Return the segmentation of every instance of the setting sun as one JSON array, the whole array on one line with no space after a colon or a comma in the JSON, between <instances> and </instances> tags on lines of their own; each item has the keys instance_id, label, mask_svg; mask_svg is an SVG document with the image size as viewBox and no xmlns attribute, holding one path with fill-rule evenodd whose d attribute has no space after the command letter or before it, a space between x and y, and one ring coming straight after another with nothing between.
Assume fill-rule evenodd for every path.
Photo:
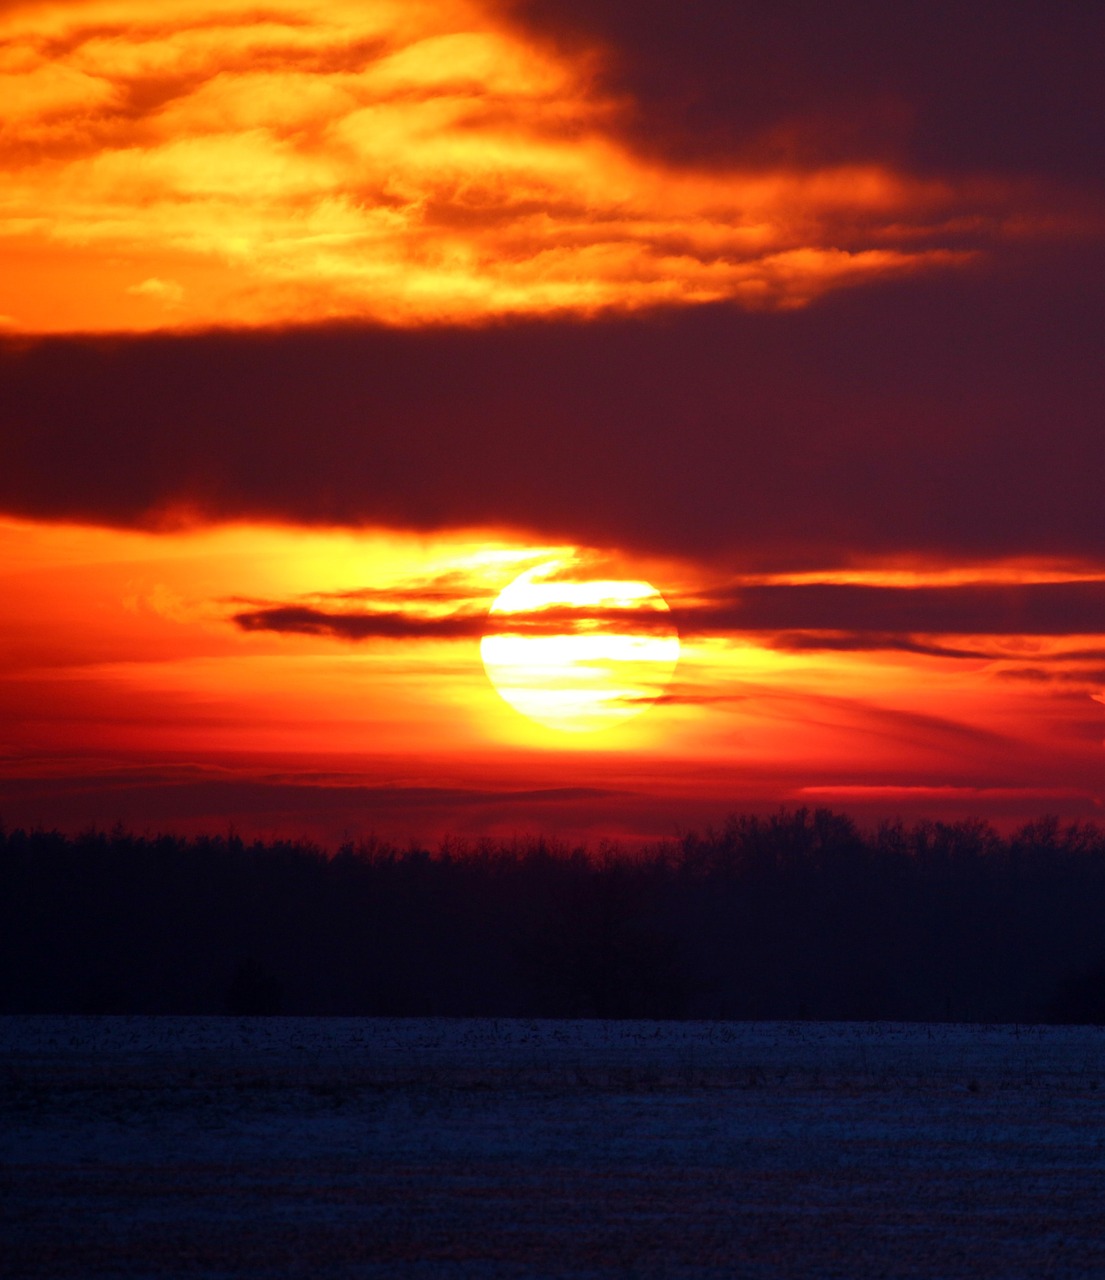
<instances>
[{"instance_id":1,"label":"setting sun","mask_svg":"<svg viewBox=\"0 0 1105 1280\"><path fill-rule=\"evenodd\" d=\"M647 582L587 577L556 560L523 572L500 593L488 616L488 631L481 640L481 655L489 677L504 700L520 713L545 726L573 733L604 729L645 710L664 692L679 658L679 638L664 597Z\"/></svg>"},{"instance_id":2,"label":"setting sun","mask_svg":"<svg viewBox=\"0 0 1105 1280\"><path fill-rule=\"evenodd\" d=\"M1080 18L1008 16L1001 43L983 18L946 31L932 7L844 11L807 30L781 6L646 6L490 0L163 0L0 0L0 823L305 834L331 846L355 838L563 831L583 839L659 839L749 805L844 803L861 815L1099 816L1105 801L1102 747L1105 647L1097 285L1105 210L1100 194L1099 71L1077 61L1102 43Z\"/></svg>"}]
</instances>

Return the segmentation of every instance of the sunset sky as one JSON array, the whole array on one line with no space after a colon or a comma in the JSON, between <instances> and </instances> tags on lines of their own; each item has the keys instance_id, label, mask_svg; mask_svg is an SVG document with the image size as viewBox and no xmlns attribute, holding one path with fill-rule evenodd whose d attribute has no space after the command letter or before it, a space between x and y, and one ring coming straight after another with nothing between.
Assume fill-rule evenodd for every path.
<instances>
[{"instance_id":1,"label":"sunset sky","mask_svg":"<svg viewBox=\"0 0 1105 1280\"><path fill-rule=\"evenodd\" d=\"M1099 3L723 3L719 0L249 0L0 2L0 824L101 827L358 840L558 834L570 839L656 839L721 821L730 811L821 804L875 818L1105 819L1105 9Z\"/></svg>"}]
</instances>

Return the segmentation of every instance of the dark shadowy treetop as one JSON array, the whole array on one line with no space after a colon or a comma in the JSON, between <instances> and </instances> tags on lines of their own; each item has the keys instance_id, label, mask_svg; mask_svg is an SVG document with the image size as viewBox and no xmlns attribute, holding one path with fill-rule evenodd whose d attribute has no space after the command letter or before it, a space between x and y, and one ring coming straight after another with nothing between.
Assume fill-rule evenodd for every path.
<instances>
[{"instance_id":1,"label":"dark shadowy treetop","mask_svg":"<svg viewBox=\"0 0 1105 1280\"><path fill-rule=\"evenodd\" d=\"M70 837L47 831L0 831L0 1012L260 1014L891 1019L1014 1021L1105 1021L1105 831L1044 818L1005 838L984 822L887 824L865 834L845 815L799 810L769 817L735 816L721 829L640 851L568 848L543 840L400 849L374 841L328 854L307 842L246 843L236 837L138 837L119 829Z\"/></svg>"}]
</instances>

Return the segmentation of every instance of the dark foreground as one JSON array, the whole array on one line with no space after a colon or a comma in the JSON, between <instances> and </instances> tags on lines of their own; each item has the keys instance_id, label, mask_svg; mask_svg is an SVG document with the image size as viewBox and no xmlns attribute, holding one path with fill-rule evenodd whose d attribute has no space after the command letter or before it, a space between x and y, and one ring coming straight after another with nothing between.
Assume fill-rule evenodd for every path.
<instances>
[{"instance_id":1,"label":"dark foreground","mask_svg":"<svg viewBox=\"0 0 1105 1280\"><path fill-rule=\"evenodd\" d=\"M0 831L0 1014L54 1014L544 1018L1105 1023L1105 829L1042 820L1004 837L983 822L887 824L864 834L847 815L801 809L763 817L736 814L722 829L637 852L559 848L541 839L399 850L374 842L328 855L310 844L89 832L73 837L47 831Z\"/></svg>"},{"instance_id":2,"label":"dark foreground","mask_svg":"<svg viewBox=\"0 0 1105 1280\"><path fill-rule=\"evenodd\" d=\"M1105 1274L1105 1031L1100 1029L801 1023L748 1024L316 1019L46 1018L0 1019L0 1225L5 1277L607 1277L1086 1277Z\"/></svg>"}]
</instances>

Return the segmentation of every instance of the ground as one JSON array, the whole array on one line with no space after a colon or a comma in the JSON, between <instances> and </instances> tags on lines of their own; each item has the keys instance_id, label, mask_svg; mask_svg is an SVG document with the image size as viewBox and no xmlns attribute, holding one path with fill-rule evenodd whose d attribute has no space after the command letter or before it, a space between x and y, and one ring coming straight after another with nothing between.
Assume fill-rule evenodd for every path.
<instances>
[{"instance_id":1,"label":"ground","mask_svg":"<svg viewBox=\"0 0 1105 1280\"><path fill-rule=\"evenodd\" d=\"M0 1018L0 1225L6 1277L608 1277L1086 1277L1105 1274L1105 1235L1100 1226L1105 1167L1105 1029L912 1024L549 1022L469 1020Z\"/></svg>"}]
</instances>

